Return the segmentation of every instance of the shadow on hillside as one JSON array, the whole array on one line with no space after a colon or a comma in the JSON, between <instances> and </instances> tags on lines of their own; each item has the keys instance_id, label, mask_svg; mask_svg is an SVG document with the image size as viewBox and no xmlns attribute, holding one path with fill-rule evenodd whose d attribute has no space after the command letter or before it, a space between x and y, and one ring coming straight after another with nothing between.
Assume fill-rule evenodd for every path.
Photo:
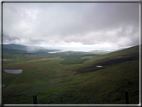
<instances>
[{"instance_id":1,"label":"shadow on hillside","mask_svg":"<svg viewBox=\"0 0 142 107\"><path fill-rule=\"evenodd\" d=\"M133 56L125 58L121 58L109 60L103 62L97 63L91 66L81 68L76 70L77 74L80 73L94 72L95 71L106 68L108 66L114 65L120 63L128 61L136 60L140 58L139 57L138 55L134 56ZM103 66L101 67L95 67L99 65L99 66Z\"/></svg>"}]
</instances>

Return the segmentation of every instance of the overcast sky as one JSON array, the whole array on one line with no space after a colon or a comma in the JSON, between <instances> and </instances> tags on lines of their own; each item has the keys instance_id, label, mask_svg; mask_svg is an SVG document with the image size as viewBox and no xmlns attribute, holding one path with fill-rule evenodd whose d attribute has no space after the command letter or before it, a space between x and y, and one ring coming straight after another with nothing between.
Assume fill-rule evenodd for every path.
<instances>
[{"instance_id":1,"label":"overcast sky","mask_svg":"<svg viewBox=\"0 0 142 107\"><path fill-rule=\"evenodd\" d=\"M117 48L132 46L139 44L139 4L137 3L4 3L3 6L3 43L29 44L30 45L38 45L54 47L63 47L61 46L68 47L81 47L81 48L85 47L89 49L103 49L107 50Z\"/></svg>"}]
</instances>

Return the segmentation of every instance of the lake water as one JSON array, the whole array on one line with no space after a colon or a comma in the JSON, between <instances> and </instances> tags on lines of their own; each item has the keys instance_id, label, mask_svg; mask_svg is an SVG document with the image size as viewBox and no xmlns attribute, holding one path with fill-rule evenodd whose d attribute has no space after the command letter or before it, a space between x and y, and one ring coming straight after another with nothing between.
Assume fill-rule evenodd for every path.
<instances>
[{"instance_id":1,"label":"lake water","mask_svg":"<svg viewBox=\"0 0 142 107\"><path fill-rule=\"evenodd\" d=\"M16 74L22 73L23 70L22 69L18 69L14 70L5 69L4 71L7 73L11 73Z\"/></svg>"},{"instance_id":2,"label":"lake water","mask_svg":"<svg viewBox=\"0 0 142 107\"><path fill-rule=\"evenodd\" d=\"M101 66L95 66L98 67L103 67Z\"/></svg>"},{"instance_id":3,"label":"lake water","mask_svg":"<svg viewBox=\"0 0 142 107\"><path fill-rule=\"evenodd\" d=\"M64 52L66 51L62 50L61 51L57 51L49 52L48 53L52 54L53 53Z\"/></svg>"},{"instance_id":4,"label":"lake water","mask_svg":"<svg viewBox=\"0 0 142 107\"><path fill-rule=\"evenodd\" d=\"M0 84L0 88L4 87L6 85L4 84Z\"/></svg>"}]
</instances>

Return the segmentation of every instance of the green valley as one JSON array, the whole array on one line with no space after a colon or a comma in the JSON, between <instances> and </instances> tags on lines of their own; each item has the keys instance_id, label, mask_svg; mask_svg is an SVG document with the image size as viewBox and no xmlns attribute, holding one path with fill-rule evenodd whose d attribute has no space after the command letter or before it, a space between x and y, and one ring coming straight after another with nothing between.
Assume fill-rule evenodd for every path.
<instances>
[{"instance_id":1,"label":"green valley","mask_svg":"<svg viewBox=\"0 0 142 107\"><path fill-rule=\"evenodd\" d=\"M94 53L92 52L71 52L73 51L59 52L50 54L47 52L53 52L59 50L51 50L42 48L38 49L38 51L30 53L26 51L26 47L22 46L17 46L19 45L13 46L3 45L2 74L2 84L6 84L2 89L2 100L3 104L33 104L32 96L37 94L37 103L40 104L126 104L125 97L125 92L127 91L129 95L129 104L139 104L139 46L136 46L122 50L107 53L99 51ZM18 74L13 74L4 72L4 69L23 69L22 73ZM100 65L102 67L96 67Z\"/></svg>"}]
</instances>

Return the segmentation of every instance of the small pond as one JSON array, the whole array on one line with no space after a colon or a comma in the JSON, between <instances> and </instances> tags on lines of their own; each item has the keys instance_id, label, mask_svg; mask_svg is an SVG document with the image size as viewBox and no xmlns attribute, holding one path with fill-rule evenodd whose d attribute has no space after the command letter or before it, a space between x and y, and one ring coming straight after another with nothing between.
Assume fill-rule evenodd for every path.
<instances>
[{"instance_id":1,"label":"small pond","mask_svg":"<svg viewBox=\"0 0 142 107\"><path fill-rule=\"evenodd\" d=\"M10 73L17 74L22 73L23 70L21 69L9 70L11 69L6 69L4 70L6 73Z\"/></svg>"},{"instance_id":2,"label":"small pond","mask_svg":"<svg viewBox=\"0 0 142 107\"><path fill-rule=\"evenodd\" d=\"M57 51L49 52L48 53L52 54L53 53L64 52L66 51L62 50L61 51Z\"/></svg>"},{"instance_id":3,"label":"small pond","mask_svg":"<svg viewBox=\"0 0 142 107\"><path fill-rule=\"evenodd\" d=\"M98 67L103 67L101 66L95 66Z\"/></svg>"},{"instance_id":4,"label":"small pond","mask_svg":"<svg viewBox=\"0 0 142 107\"><path fill-rule=\"evenodd\" d=\"M4 87L6 85L4 84L0 84L1 85L0 88Z\"/></svg>"}]
</instances>

